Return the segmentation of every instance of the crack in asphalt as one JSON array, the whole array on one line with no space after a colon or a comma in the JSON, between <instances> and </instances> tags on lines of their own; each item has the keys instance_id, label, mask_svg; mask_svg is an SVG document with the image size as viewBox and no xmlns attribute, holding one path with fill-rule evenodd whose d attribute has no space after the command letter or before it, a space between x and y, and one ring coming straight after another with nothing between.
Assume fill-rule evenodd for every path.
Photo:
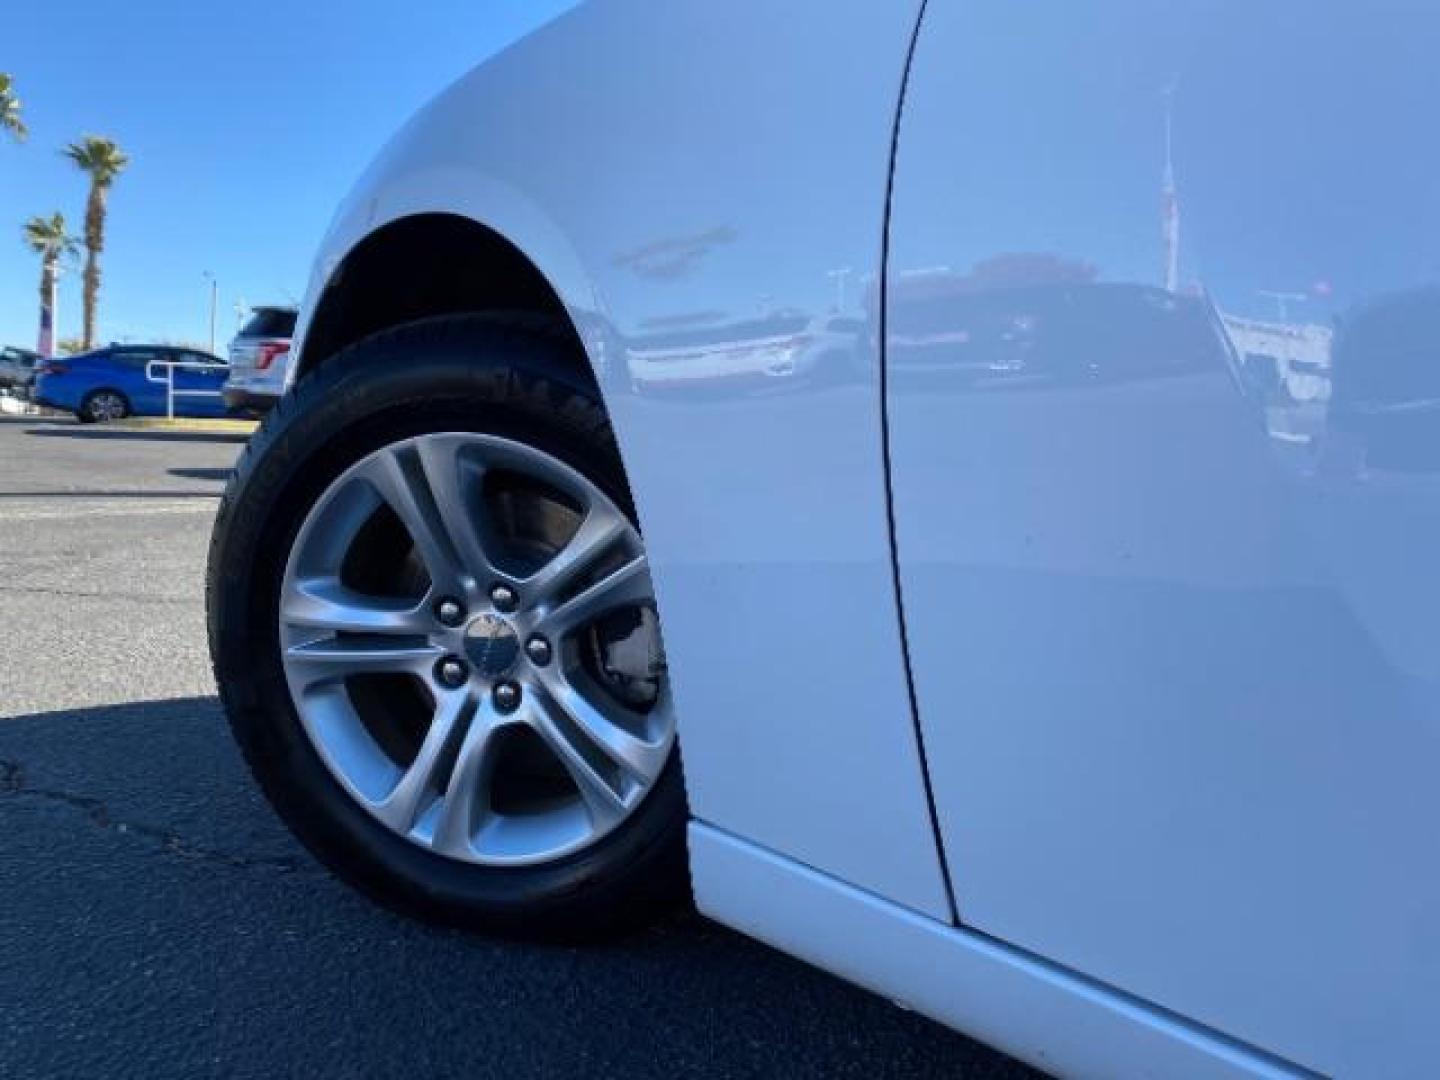
<instances>
[{"instance_id":1,"label":"crack in asphalt","mask_svg":"<svg viewBox=\"0 0 1440 1080\"><path fill-rule=\"evenodd\" d=\"M305 860L284 857L250 856L227 852L191 842L172 830L116 817L103 799L27 785L22 763L0 758L0 798L15 798L64 806L77 812L92 824L104 830L148 840L159 853L189 861L218 864L237 869L265 869L287 874L320 876L318 869Z\"/></svg>"}]
</instances>

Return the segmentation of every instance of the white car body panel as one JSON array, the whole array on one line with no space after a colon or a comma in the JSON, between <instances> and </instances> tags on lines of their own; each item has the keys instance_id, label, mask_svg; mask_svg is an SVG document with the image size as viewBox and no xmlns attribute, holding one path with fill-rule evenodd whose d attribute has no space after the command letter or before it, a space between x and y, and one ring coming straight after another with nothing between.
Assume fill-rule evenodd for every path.
<instances>
[{"instance_id":1,"label":"white car body panel","mask_svg":"<svg viewBox=\"0 0 1440 1080\"><path fill-rule=\"evenodd\" d=\"M1241 1077L1293 1078L1304 1074L1257 1051L965 929L948 926L906 910L706 826L695 823L689 832L696 892L702 911L715 919L996 1046L1048 1072L1107 1080L1118 1075L1160 1077L1170 1080Z\"/></svg>"},{"instance_id":2,"label":"white car body panel","mask_svg":"<svg viewBox=\"0 0 1440 1080\"><path fill-rule=\"evenodd\" d=\"M1321 69L1400 55L1404 36L1440 43L1440 14L1276 2L1264 14L1237 0L1171 5L1164 18L1138 19L1129 0L1089 0L1065 11L999 0L932 0L909 80L898 151L890 253L889 406L897 549L924 742L962 923L1308 1067L1332 1075L1404 1075L1440 1054L1433 1010L1440 997L1440 865L1431 855L1440 812L1435 553L1440 550L1440 502L1429 460L1355 465L1355 436L1321 413L1308 446L1277 432L1274 414L1315 409L1282 382L1272 401L1250 400L1225 353L1219 312L1271 307L1244 286L1307 259L1284 249L1342 249L1352 298L1336 317L1342 328L1376 296L1413 287L1428 246L1396 225L1371 225L1343 208L1357 181L1311 168L1303 192L1280 166L1245 175L1240 197L1266 220L1300 219L1287 240L1230 221L1229 149L1274 138L1256 92L1272 97ZM1342 145L1365 139L1371 169L1402 203L1434 206L1435 177L1416 162L1436 158L1383 109L1394 88L1378 75L1366 87L1314 88ZM1178 74L1173 135L1183 253L1203 252L1202 296L1162 289L1164 89L1167 64ZM909 270L952 265L949 299L912 300ZM1035 256L1026 285L1014 284L1016 252L1093 265L1095 281ZM1022 323L1030 348L982 338L997 315ZM1289 15L1308 24L1307 49L1285 52ZM974 327L969 347L915 343ZM936 374L988 357L984 379ZM1233 92L1225 90L1259 53L1267 64ZM994 54L990 41L1028 40L1024 55ZM1110 69L1096 80L1091 43L1102 42ZM1347 360L1378 367L1387 343ZM1047 318L1063 325L1064 340L1043 337ZM1196 362L1162 368L1192 347Z\"/></svg>"}]
</instances>

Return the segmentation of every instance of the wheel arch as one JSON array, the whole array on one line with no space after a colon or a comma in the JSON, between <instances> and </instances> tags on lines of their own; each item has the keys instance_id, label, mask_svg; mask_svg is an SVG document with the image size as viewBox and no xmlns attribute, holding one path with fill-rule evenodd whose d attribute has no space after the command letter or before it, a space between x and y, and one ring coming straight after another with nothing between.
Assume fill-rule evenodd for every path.
<instances>
[{"instance_id":1,"label":"wheel arch","mask_svg":"<svg viewBox=\"0 0 1440 1080\"><path fill-rule=\"evenodd\" d=\"M411 321L448 315L495 313L540 318L570 340L571 374L599 390L599 382L572 310L550 279L521 247L492 227L462 213L425 211L398 217L363 235L336 264L317 296L305 328L294 376L300 377L339 350L370 335Z\"/></svg>"},{"instance_id":2,"label":"wheel arch","mask_svg":"<svg viewBox=\"0 0 1440 1080\"><path fill-rule=\"evenodd\" d=\"M120 398L129 413L134 413L134 403L132 395L116 385L104 383L92 387L84 391L79 397L78 408L84 410L94 398L101 394L108 393L113 394Z\"/></svg>"}]
</instances>

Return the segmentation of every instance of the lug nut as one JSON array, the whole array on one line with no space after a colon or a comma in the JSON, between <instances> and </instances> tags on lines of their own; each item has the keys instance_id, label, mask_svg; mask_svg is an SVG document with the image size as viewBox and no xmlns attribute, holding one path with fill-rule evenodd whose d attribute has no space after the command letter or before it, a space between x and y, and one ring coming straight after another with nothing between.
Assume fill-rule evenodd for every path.
<instances>
[{"instance_id":1,"label":"lug nut","mask_svg":"<svg viewBox=\"0 0 1440 1080\"><path fill-rule=\"evenodd\" d=\"M464 685L469 680L469 671L465 663L457 657L445 657L437 663L435 674L437 681L449 689L457 689Z\"/></svg>"},{"instance_id":2,"label":"lug nut","mask_svg":"<svg viewBox=\"0 0 1440 1080\"><path fill-rule=\"evenodd\" d=\"M510 682L503 682L496 685L493 692L496 707L502 712L512 712L519 706L521 698L521 689L517 684Z\"/></svg>"},{"instance_id":3,"label":"lug nut","mask_svg":"<svg viewBox=\"0 0 1440 1080\"><path fill-rule=\"evenodd\" d=\"M457 627L464 621L466 613L462 604L457 600L450 598L443 598L436 604L435 611L437 618L443 625L453 628Z\"/></svg>"},{"instance_id":4,"label":"lug nut","mask_svg":"<svg viewBox=\"0 0 1440 1080\"><path fill-rule=\"evenodd\" d=\"M526 653L531 661L538 666L544 666L550 663L553 653L551 645L544 637L534 636L526 643Z\"/></svg>"},{"instance_id":5,"label":"lug nut","mask_svg":"<svg viewBox=\"0 0 1440 1080\"><path fill-rule=\"evenodd\" d=\"M504 584L497 584L490 590L490 598L496 609L506 613L514 611L518 603L518 599L514 590Z\"/></svg>"}]
</instances>

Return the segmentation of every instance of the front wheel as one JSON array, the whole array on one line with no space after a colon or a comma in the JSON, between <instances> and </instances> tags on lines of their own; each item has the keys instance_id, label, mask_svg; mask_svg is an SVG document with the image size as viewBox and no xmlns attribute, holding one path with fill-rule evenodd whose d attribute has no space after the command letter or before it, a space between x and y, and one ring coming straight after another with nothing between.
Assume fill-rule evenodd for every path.
<instances>
[{"instance_id":1,"label":"front wheel","mask_svg":"<svg viewBox=\"0 0 1440 1080\"><path fill-rule=\"evenodd\" d=\"M447 318L406 326L355 346L308 376L271 416L230 483L212 541L208 591L211 650L220 690L238 741L273 805L307 846L341 876L390 905L440 921L526 935L585 937L636 924L684 894L686 810L675 742L675 722L648 565L611 430L594 392L565 376L563 344L542 333L475 318Z\"/></svg>"},{"instance_id":2,"label":"front wheel","mask_svg":"<svg viewBox=\"0 0 1440 1080\"><path fill-rule=\"evenodd\" d=\"M83 401L77 416L84 423L100 423L124 419L130 415L130 406L125 397L117 391L109 390L99 390L89 394Z\"/></svg>"}]
</instances>

